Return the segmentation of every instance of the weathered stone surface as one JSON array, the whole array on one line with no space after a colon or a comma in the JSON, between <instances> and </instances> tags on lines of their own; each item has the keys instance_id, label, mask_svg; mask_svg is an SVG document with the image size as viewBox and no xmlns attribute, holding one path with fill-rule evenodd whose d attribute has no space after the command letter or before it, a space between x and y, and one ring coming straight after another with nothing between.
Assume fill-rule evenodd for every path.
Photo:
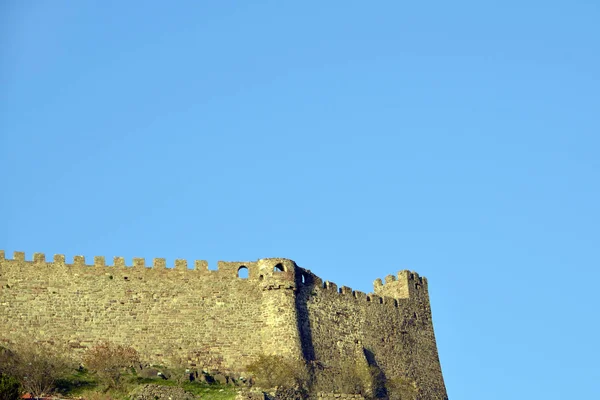
<instances>
[{"instance_id":1,"label":"weathered stone surface","mask_svg":"<svg viewBox=\"0 0 600 400\"><path fill-rule=\"evenodd\" d=\"M235 400L267 400L264 392L263 392L259 390L249 390L245 389L240 391L239 390Z\"/></svg>"},{"instance_id":2,"label":"weathered stone surface","mask_svg":"<svg viewBox=\"0 0 600 400\"><path fill-rule=\"evenodd\" d=\"M200 398L191 393L186 391L180 387L164 386L148 384L136 389L131 395L131 398L135 400L194 400Z\"/></svg>"},{"instance_id":3,"label":"weathered stone surface","mask_svg":"<svg viewBox=\"0 0 600 400\"><path fill-rule=\"evenodd\" d=\"M366 365L390 382L401 379L413 386L420 399L445 399L446 394L437 352L430 309L427 280L408 270L374 281L374 293L366 294L328 282L286 259L262 259L255 262L220 262L217 270L209 270L205 261L190 263L178 260L175 268L166 268L165 259L155 259L150 269L143 259L136 259L130 268L122 257L115 257L111 265L102 257L95 257L93 265L87 265L83 256L76 256L71 265L59 254L49 263L43 254L35 254L29 262L23 253L15 253L13 259L6 259L4 252L0 251L0 340L13 341L26 338L66 343L78 354L102 339L135 347L147 364L168 366L172 359L186 360L190 367L198 370L219 371L225 376L233 372L242 372L262 354L276 354L307 361L313 367L312 382L326 389L350 365ZM248 269L248 279L238 278L238 270ZM194 271L185 267L195 265Z\"/></svg>"},{"instance_id":4,"label":"weathered stone surface","mask_svg":"<svg viewBox=\"0 0 600 400\"><path fill-rule=\"evenodd\" d=\"M316 396L316 400L338 400L342 398L349 400L364 400L364 396L360 394L345 394L329 393L325 393L321 392Z\"/></svg>"},{"instance_id":5,"label":"weathered stone surface","mask_svg":"<svg viewBox=\"0 0 600 400\"><path fill-rule=\"evenodd\" d=\"M138 372L138 376L145 378L155 378L158 376L159 370L158 370L155 368L145 368Z\"/></svg>"},{"instance_id":6,"label":"weathered stone surface","mask_svg":"<svg viewBox=\"0 0 600 400\"><path fill-rule=\"evenodd\" d=\"M300 388L280 387L276 390L274 398L277 400L307 400L309 396L308 392L304 389Z\"/></svg>"},{"instance_id":7,"label":"weathered stone surface","mask_svg":"<svg viewBox=\"0 0 600 400\"><path fill-rule=\"evenodd\" d=\"M228 383L228 379L225 375L221 374L214 374L213 377L214 381L220 384L224 385Z\"/></svg>"}]
</instances>

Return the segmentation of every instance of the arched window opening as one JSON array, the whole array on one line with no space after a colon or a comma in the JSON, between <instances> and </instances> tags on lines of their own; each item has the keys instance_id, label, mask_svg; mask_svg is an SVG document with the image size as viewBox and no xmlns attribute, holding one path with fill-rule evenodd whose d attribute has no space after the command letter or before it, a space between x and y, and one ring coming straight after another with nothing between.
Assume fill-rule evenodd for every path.
<instances>
[{"instance_id":1,"label":"arched window opening","mask_svg":"<svg viewBox=\"0 0 600 400\"><path fill-rule=\"evenodd\" d=\"M371 297L369 296L366 297L367 302L371 302Z\"/></svg>"},{"instance_id":2,"label":"arched window opening","mask_svg":"<svg viewBox=\"0 0 600 400\"><path fill-rule=\"evenodd\" d=\"M247 267L242 265L238 268L238 272L237 274L238 278L245 279L247 279L249 274L249 271Z\"/></svg>"},{"instance_id":3,"label":"arched window opening","mask_svg":"<svg viewBox=\"0 0 600 400\"><path fill-rule=\"evenodd\" d=\"M264 275L260 275L259 277L259 281L260 279L261 281L264 279Z\"/></svg>"},{"instance_id":4,"label":"arched window opening","mask_svg":"<svg viewBox=\"0 0 600 400\"><path fill-rule=\"evenodd\" d=\"M278 263L278 264L274 266L273 272L284 272L285 270L284 266L280 263Z\"/></svg>"}]
</instances>

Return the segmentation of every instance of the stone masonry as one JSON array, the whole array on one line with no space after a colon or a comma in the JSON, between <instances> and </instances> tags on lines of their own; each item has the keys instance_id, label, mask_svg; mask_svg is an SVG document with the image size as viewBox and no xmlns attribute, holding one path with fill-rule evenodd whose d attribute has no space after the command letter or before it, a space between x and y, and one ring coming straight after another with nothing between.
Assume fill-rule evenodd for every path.
<instances>
[{"instance_id":1,"label":"stone masonry","mask_svg":"<svg viewBox=\"0 0 600 400\"><path fill-rule=\"evenodd\" d=\"M374 293L368 294L326 281L288 259L272 258L249 262L218 262L218 270L209 270L207 261L196 261L191 269L185 260L176 260L174 268L167 268L164 259L154 259L152 266L146 266L144 259L134 257L132 266L126 266L123 258L115 256L112 265L107 265L104 257L94 257L93 265L87 265L83 256L75 256L72 263L66 263L64 255L56 255L50 263L43 254L35 253L32 260L27 260L24 253L16 251L10 260L0 250L0 341L10 342L26 338L67 344L77 352L103 340L133 346L148 363L168 363L169 356L184 357L193 365L216 370L241 372L261 355L277 354L317 365L315 379L327 383L332 377L327 373L350 362L359 362L377 369L388 380L407 379L419 387L419 399L447 399L436 346L430 308L427 280L408 270L374 281ZM248 278L240 278L239 271L247 268Z\"/></svg>"}]
</instances>

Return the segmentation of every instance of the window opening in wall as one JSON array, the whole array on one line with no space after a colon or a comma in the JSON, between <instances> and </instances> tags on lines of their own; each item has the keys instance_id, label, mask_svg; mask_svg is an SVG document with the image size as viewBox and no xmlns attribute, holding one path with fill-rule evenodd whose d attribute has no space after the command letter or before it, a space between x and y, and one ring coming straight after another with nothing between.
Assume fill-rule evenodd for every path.
<instances>
[{"instance_id":1,"label":"window opening in wall","mask_svg":"<svg viewBox=\"0 0 600 400\"><path fill-rule=\"evenodd\" d=\"M301 277L301 283L304 284L306 283L306 279L304 274L302 274Z\"/></svg>"},{"instance_id":2,"label":"window opening in wall","mask_svg":"<svg viewBox=\"0 0 600 400\"><path fill-rule=\"evenodd\" d=\"M128 281L126 280L128 280L130 279L126 276L125 275L124 280Z\"/></svg>"},{"instance_id":3,"label":"window opening in wall","mask_svg":"<svg viewBox=\"0 0 600 400\"><path fill-rule=\"evenodd\" d=\"M278 264L274 266L273 272L284 272L285 269L284 268L282 264L280 263L278 263Z\"/></svg>"},{"instance_id":4,"label":"window opening in wall","mask_svg":"<svg viewBox=\"0 0 600 400\"><path fill-rule=\"evenodd\" d=\"M259 277L259 280L263 280L264 278L263 274L262 276L261 274Z\"/></svg>"},{"instance_id":5,"label":"window opening in wall","mask_svg":"<svg viewBox=\"0 0 600 400\"><path fill-rule=\"evenodd\" d=\"M249 271L247 267L243 265L238 268L238 275L237 273L238 278L245 279L247 279L249 274Z\"/></svg>"},{"instance_id":6,"label":"window opening in wall","mask_svg":"<svg viewBox=\"0 0 600 400\"><path fill-rule=\"evenodd\" d=\"M371 302L371 297L370 296L366 296L366 300L369 302Z\"/></svg>"}]
</instances>

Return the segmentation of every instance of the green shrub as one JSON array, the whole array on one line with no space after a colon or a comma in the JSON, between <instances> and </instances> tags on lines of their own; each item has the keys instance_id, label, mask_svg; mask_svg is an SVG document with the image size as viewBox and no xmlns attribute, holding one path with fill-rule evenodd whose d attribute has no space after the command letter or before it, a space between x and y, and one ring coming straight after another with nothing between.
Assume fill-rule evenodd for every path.
<instances>
[{"instance_id":1,"label":"green shrub","mask_svg":"<svg viewBox=\"0 0 600 400\"><path fill-rule=\"evenodd\" d=\"M22 339L15 343L11 344L9 350L3 349L0 352L0 362L4 364L4 375L9 374L18 380L24 391L31 393L36 398L44 394L50 394L56 387L57 380L65 376L73 369L73 365L66 357L66 350L59 345L51 343L30 341L26 339Z\"/></svg>"},{"instance_id":2,"label":"green shrub","mask_svg":"<svg viewBox=\"0 0 600 400\"><path fill-rule=\"evenodd\" d=\"M14 371L15 365L16 365L17 357L15 352L5 347L0 346L0 375L4 374L11 375L11 372Z\"/></svg>"},{"instance_id":3,"label":"green shrub","mask_svg":"<svg viewBox=\"0 0 600 400\"><path fill-rule=\"evenodd\" d=\"M0 400L16 400L20 397L21 387L19 381L15 378L11 376L0 374Z\"/></svg>"}]
</instances>

